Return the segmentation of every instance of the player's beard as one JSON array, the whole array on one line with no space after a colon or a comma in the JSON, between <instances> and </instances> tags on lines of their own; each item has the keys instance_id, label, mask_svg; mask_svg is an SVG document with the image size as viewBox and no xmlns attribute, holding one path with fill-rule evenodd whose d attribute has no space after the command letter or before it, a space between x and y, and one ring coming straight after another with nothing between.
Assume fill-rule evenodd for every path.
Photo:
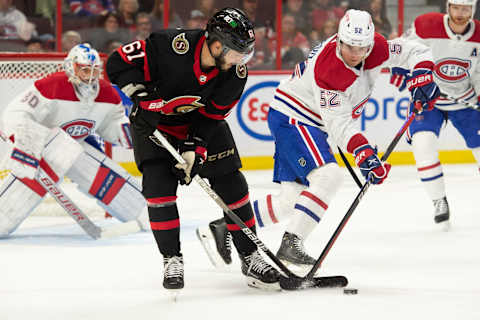
<instances>
[{"instance_id":1,"label":"player's beard","mask_svg":"<svg viewBox=\"0 0 480 320\"><path fill-rule=\"evenodd\" d=\"M449 17L452 19L453 23L459 26L466 26L469 21L469 18L461 17Z\"/></svg>"},{"instance_id":2,"label":"player's beard","mask_svg":"<svg viewBox=\"0 0 480 320\"><path fill-rule=\"evenodd\" d=\"M227 64L225 59L225 55L223 54L218 55L220 56L214 57L215 61L215 64L216 68L220 70L221 72L225 72L229 70L230 68L229 66L227 69Z\"/></svg>"}]
</instances>

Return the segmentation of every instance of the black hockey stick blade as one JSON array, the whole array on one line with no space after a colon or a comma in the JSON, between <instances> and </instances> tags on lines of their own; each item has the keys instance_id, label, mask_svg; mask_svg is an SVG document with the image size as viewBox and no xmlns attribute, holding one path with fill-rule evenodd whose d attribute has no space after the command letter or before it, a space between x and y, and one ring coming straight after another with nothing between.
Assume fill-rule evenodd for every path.
<instances>
[{"instance_id":1,"label":"black hockey stick blade","mask_svg":"<svg viewBox=\"0 0 480 320\"><path fill-rule=\"evenodd\" d=\"M311 279L299 277L285 277L282 275L279 282L282 289L291 291L296 290L301 290L311 288L327 288L344 287L348 285L348 279L344 276L331 276L315 277Z\"/></svg>"}]
</instances>

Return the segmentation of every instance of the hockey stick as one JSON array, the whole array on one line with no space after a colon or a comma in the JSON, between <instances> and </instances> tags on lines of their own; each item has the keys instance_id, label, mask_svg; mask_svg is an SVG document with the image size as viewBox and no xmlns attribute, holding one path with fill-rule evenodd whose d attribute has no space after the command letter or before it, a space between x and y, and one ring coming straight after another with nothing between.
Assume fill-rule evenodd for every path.
<instances>
[{"instance_id":1,"label":"hockey stick","mask_svg":"<svg viewBox=\"0 0 480 320\"><path fill-rule=\"evenodd\" d=\"M440 96L442 96L442 97L453 101L458 104L462 104L467 107L471 108L478 111L479 109L480 111L480 106L476 104L470 102L459 98L454 98L454 97L447 94L441 93Z\"/></svg>"},{"instance_id":2,"label":"hockey stick","mask_svg":"<svg viewBox=\"0 0 480 320\"><path fill-rule=\"evenodd\" d=\"M283 279L303 279L296 275L285 266L266 246L258 237L255 233L253 233L239 217L231 210L214 190L209 186L207 182L198 175L196 175L193 179L221 208L228 215L247 237L269 257L288 278ZM343 287L348 284L348 280L342 276L334 276L332 277L323 277L311 278L309 284L310 287ZM170 143L162 133L161 134L156 128L153 133L154 135L174 158L181 164L185 164L186 162L184 158L179 153Z\"/></svg>"},{"instance_id":3,"label":"hockey stick","mask_svg":"<svg viewBox=\"0 0 480 320\"><path fill-rule=\"evenodd\" d=\"M112 237L137 232L141 230L139 223L135 220L119 224L105 229L98 226L92 222L86 214L81 211L81 210L59 186L53 180L46 172L42 161L40 161L40 165L38 171L38 176L36 180L52 197L66 212L90 237L96 240L102 238ZM6 143L11 143L9 139L0 130L0 138Z\"/></svg>"},{"instance_id":4,"label":"hockey stick","mask_svg":"<svg viewBox=\"0 0 480 320\"><path fill-rule=\"evenodd\" d=\"M338 150L343 161L349 172L359 188L362 188L362 184L360 180L354 171L348 160L341 149L337 145Z\"/></svg>"},{"instance_id":5,"label":"hockey stick","mask_svg":"<svg viewBox=\"0 0 480 320\"><path fill-rule=\"evenodd\" d=\"M297 279L291 278L284 282L282 288L292 290L302 289L306 287L304 284L311 280L326 257L335 242L358 205L372 183L372 179L368 179L364 184L345 215L331 237L314 265L304 279ZM413 120L414 120L416 113L412 112L395 136L387 148L381 159L382 163L386 161Z\"/></svg>"}]
</instances>

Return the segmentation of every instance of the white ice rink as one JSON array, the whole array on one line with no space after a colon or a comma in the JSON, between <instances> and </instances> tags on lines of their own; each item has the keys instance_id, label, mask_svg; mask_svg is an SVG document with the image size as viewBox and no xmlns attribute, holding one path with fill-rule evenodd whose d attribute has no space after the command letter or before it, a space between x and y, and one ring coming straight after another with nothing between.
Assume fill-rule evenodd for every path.
<instances>
[{"instance_id":1,"label":"white ice rink","mask_svg":"<svg viewBox=\"0 0 480 320\"><path fill-rule=\"evenodd\" d=\"M380 319L384 320L401 319L466 320L480 319L480 177L475 165L451 165L444 167L452 218L452 230L447 233L437 230L433 222L433 208L418 180L413 166L394 166L385 185L370 188L325 260L321 270L324 275L342 274L349 278L349 287L358 289L358 295L344 295L341 289L315 289L293 292L265 292L246 287L237 256L229 269L219 271L213 268L194 234L195 227L219 217L221 213L214 202L195 186L181 189L179 198L186 285L175 304L162 287L162 261L151 233L141 233L108 240L91 241L68 217L60 218L30 217L10 239L0 240L0 320L39 319L55 320L98 319L104 320L235 319L325 319ZM345 170L344 184L322 221L305 245L317 257L358 192L358 188ZM279 189L271 180L271 171L246 172L252 199ZM259 235L273 252L277 251L284 226L280 225L268 230L261 229ZM82 207L87 208L91 205L82 200ZM187 191L192 194L183 198Z\"/></svg>"}]
</instances>

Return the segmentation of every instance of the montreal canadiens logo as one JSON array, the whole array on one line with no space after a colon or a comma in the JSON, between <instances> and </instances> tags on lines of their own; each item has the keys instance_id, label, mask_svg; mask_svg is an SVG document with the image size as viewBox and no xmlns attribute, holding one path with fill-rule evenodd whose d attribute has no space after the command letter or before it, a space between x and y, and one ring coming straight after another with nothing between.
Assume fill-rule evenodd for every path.
<instances>
[{"instance_id":1,"label":"montreal canadiens logo","mask_svg":"<svg viewBox=\"0 0 480 320\"><path fill-rule=\"evenodd\" d=\"M469 76L469 70L471 67L471 61L467 60L463 60L455 58L449 58L438 61L435 65L434 72L437 77L445 81L450 82L455 82L460 81L464 79Z\"/></svg>"},{"instance_id":2,"label":"montreal canadiens logo","mask_svg":"<svg viewBox=\"0 0 480 320\"><path fill-rule=\"evenodd\" d=\"M368 102L369 97L367 97L359 104L353 108L352 113L352 118L355 119L356 119L361 116L362 113L364 109L366 102Z\"/></svg>"},{"instance_id":3,"label":"montreal canadiens logo","mask_svg":"<svg viewBox=\"0 0 480 320\"><path fill-rule=\"evenodd\" d=\"M83 120L75 120L62 125L61 124L61 128L73 138L76 139L82 139L88 136L92 130L95 124L95 122L91 120L87 120L81 119Z\"/></svg>"}]
</instances>

